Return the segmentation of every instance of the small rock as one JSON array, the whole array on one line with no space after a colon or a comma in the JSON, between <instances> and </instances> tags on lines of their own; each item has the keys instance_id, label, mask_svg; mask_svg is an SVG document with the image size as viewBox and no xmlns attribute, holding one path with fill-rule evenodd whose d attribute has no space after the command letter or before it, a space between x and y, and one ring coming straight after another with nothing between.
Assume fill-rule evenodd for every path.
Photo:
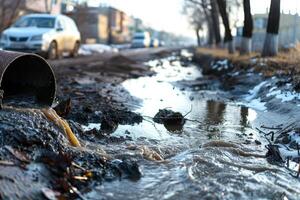
<instances>
[{"instance_id":1,"label":"small rock","mask_svg":"<svg viewBox=\"0 0 300 200\"><path fill-rule=\"evenodd\" d=\"M255 140L255 142L257 145L261 145L263 143L259 142L261 141Z\"/></svg>"}]
</instances>

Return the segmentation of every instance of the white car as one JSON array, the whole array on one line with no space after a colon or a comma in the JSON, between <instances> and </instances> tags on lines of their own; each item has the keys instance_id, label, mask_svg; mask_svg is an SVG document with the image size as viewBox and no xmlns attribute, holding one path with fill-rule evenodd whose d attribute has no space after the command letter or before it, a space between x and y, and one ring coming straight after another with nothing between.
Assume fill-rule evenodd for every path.
<instances>
[{"instance_id":1,"label":"white car","mask_svg":"<svg viewBox=\"0 0 300 200\"><path fill-rule=\"evenodd\" d=\"M149 32L138 32L134 34L131 45L132 48L145 48L150 47L151 43L151 38Z\"/></svg>"},{"instance_id":2,"label":"white car","mask_svg":"<svg viewBox=\"0 0 300 200\"><path fill-rule=\"evenodd\" d=\"M66 16L62 15L40 14L30 14L20 18L18 21L9 28L3 31L1 35L0 43L1 47L5 50L9 50L16 51L37 53L47 58L52 59L59 58L64 52L68 52L72 56L77 56L80 45L80 34L78 30L76 25L72 19Z\"/></svg>"}]
</instances>

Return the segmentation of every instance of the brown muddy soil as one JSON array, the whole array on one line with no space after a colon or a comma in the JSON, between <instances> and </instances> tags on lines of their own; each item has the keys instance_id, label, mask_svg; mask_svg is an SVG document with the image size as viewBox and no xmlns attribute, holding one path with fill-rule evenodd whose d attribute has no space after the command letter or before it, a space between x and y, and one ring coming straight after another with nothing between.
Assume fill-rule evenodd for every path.
<instances>
[{"instance_id":1,"label":"brown muddy soil","mask_svg":"<svg viewBox=\"0 0 300 200\"><path fill-rule=\"evenodd\" d=\"M148 60L176 52L176 49L156 49L125 51L118 53L105 54L54 61L50 61L57 79L57 99L55 110L68 121L71 127L81 142L82 148L73 148L64 136L63 131L52 122L48 121L41 111L33 109L16 109L9 107L4 107L0 114L1 123L0 128L0 199L73 199L82 198L81 194L88 191L105 180L110 180L125 178L135 180L140 178L141 173L135 159L124 157L113 158L104 151L99 142L105 145L124 142L126 138L117 138L108 136L120 125L131 125L142 121L143 117L130 110L140 101L132 96L119 84L126 79L152 75L150 68L142 63ZM101 130L84 131L81 125L90 123L101 123ZM98 143L97 147L93 144L95 137Z\"/></svg>"},{"instance_id":2,"label":"brown muddy soil","mask_svg":"<svg viewBox=\"0 0 300 200\"><path fill-rule=\"evenodd\" d=\"M128 94L120 84L123 81L130 78L136 78L142 76L151 76L153 73L143 62L153 58L157 58L169 54L175 50L161 49L154 49L150 50L129 50L119 53L106 54L88 57L78 58L74 60L68 59L51 62L57 79L57 96L58 102L71 99L70 107L71 106L70 112L66 115L66 119L72 120L83 124L94 123L99 123L105 118L109 118L116 123L127 124L139 123L142 119L128 110L136 105L139 100Z\"/></svg>"},{"instance_id":3,"label":"brown muddy soil","mask_svg":"<svg viewBox=\"0 0 300 200\"><path fill-rule=\"evenodd\" d=\"M0 115L0 199L180 199L197 199L201 197L209 199L280 199L284 198L295 199L300 196L299 181L291 176L295 171L281 166L270 164L265 156L268 150L280 150L269 145L268 136L257 130L257 126L266 133L271 132L261 126L284 129L285 125L275 126L282 122L289 123L294 119L286 110L293 108L293 101L283 103L273 96L267 96L271 92L281 93L277 90L289 89L282 77L268 78L257 72L251 67L235 67L230 59L211 56L194 57L198 64L191 63L191 53L174 49L144 49L140 50L126 50L119 54L105 54L52 61L58 82L56 110L58 114L68 120L69 124L81 143L81 147L72 147L59 127L48 120L40 110L28 109L17 109L5 106ZM260 103L265 110L251 109L253 103ZM142 63L148 63L151 68ZM300 109L294 109L298 114Z\"/></svg>"}]
</instances>

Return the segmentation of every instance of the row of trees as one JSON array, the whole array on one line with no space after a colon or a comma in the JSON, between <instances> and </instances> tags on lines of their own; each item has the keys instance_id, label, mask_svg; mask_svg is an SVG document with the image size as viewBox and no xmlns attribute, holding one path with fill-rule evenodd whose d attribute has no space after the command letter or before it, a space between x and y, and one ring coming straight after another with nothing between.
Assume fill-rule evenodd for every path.
<instances>
[{"instance_id":1,"label":"row of trees","mask_svg":"<svg viewBox=\"0 0 300 200\"><path fill-rule=\"evenodd\" d=\"M250 0L185 0L184 12L189 16L190 23L193 27L197 35L198 45L202 44L201 43L199 31L207 31L209 45L220 46L222 43L227 45L229 53L235 53L235 47L231 30L231 22L234 22L234 17L237 21L237 16L232 16L234 8L237 13L241 6L243 8L244 18L244 23L242 35L242 39L240 49L240 54L248 54L251 52L253 27L253 23ZM266 34L262 55L263 56L275 56L278 52L278 36L280 16L280 0L271 0L270 10L269 13ZM225 31L223 41L221 40L220 25L220 21L221 19Z\"/></svg>"}]
</instances>

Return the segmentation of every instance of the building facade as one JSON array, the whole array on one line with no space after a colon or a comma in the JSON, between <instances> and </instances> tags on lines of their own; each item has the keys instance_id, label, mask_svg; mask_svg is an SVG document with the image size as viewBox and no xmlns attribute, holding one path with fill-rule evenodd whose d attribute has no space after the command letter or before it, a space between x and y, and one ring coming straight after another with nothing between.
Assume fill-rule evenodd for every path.
<instances>
[{"instance_id":1,"label":"building facade","mask_svg":"<svg viewBox=\"0 0 300 200\"><path fill-rule=\"evenodd\" d=\"M117 44L126 43L130 42L131 36L131 32L132 18L125 13L115 8L111 7L90 7L84 6L82 7L78 7L71 12L65 13L69 16L74 19L81 33L83 43L94 43Z\"/></svg>"}]
</instances>

